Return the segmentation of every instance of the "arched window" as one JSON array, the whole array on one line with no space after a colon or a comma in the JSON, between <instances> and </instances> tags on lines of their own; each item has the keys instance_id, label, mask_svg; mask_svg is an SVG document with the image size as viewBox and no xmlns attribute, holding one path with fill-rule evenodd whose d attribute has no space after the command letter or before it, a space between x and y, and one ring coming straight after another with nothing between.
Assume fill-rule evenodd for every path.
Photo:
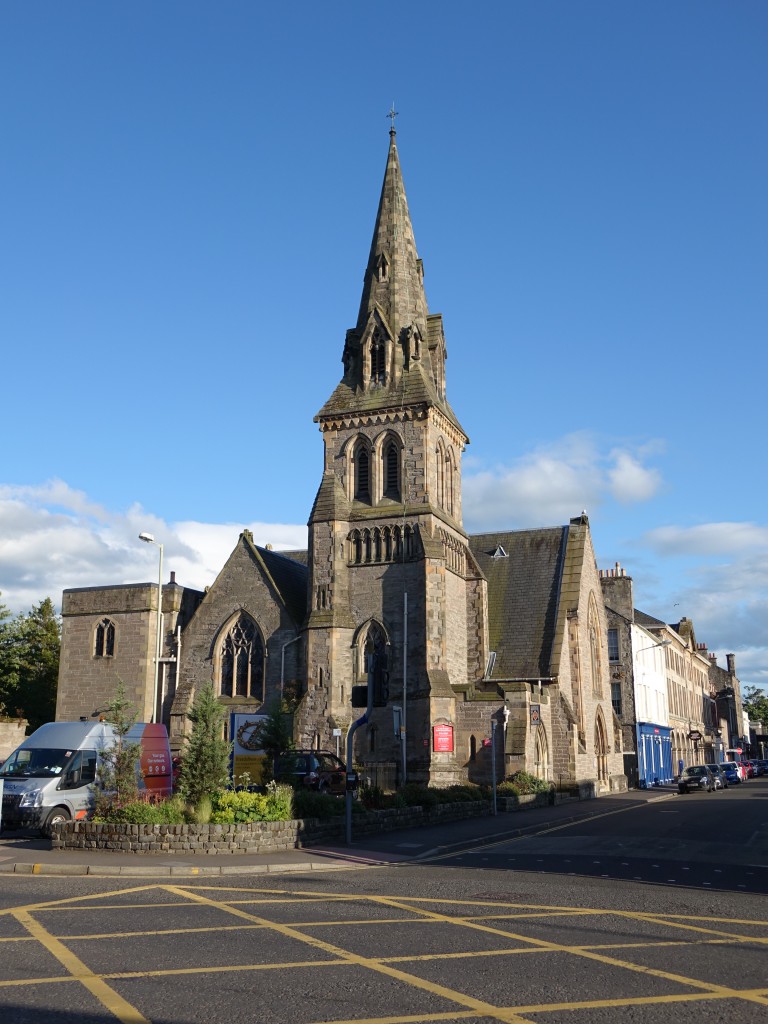
<instances>
[{"instance_id":1,"label":"arched window","mask_svg":"<svg viewBox=\"0 0 768 1024\"><path fill-rule=\"evenodd\" d=\"M116 630L114 622L108 618L104 618L96 627L94 641L94 657L113 657L114 655Z\"/></svg>"},{"instance_id":2,"label":"arched window","mask_svg":"<svg viewBox=\"0 0 768 1024\"><path fill-rule=\"evenodd\" d=\"M386 356L385 341L379 330L375 329L371 338L370 355L370 366L371 368L370 379L371 384L383 384L385 381L385 370Z\"/></svg>"},{"instance_id":3,"label":"arched window","mask_svg":"<svg viewBox=\"0 0 768 1024\"><path fill-rule=\"evenodd\" d=\"M370 456L368 448L364 441L359 441L356 447L354 456L355 470L355 479L354 498L359 501L370 503L371 499L370 482Z\"/></svg>"},{"instance_id":4,"label":"arched window","mask_svg":"<svg viewBox=\"0 0 768 1024\"><path fill-rule=\"evenodd\" d=\"M437 493L437 503L439 507L444 508L446 495L445 492L445 454L442 442L438 442L436 450L436 471Z\"/></svg>"},{"instance_id":5,"label":"arched window","mask_svg":"<svg viewBox=\"0 0 768 1024\"><path fill-rule=\"evenodd\" d=\"M545 780L547 779L547 773L548 751L545 732L543 727L540 723L536 729L534 759L535 777Z\"/></svg>"},{"instance_id":6,"label":"arched window","mask_svg":"<svg viewBox=\"0 0 768 1024\"><path fill-rule=\"evenodd\" d=\"M601 679L602 668L600 652L601 642L598 618L593 596L590 596L588 619L588 623L590 654L590 668L592 679L592 688L593 696L600 698L603 696L602 677Z\"/></svg>"},{"instance_id":7,"label":"arched window","mask_svg":"<svg viewBox=\"0 0 768 1024\"><path fill-rule=\"evenodd\" d=\"M388 688L388 650L386 634L381 626L376 621L371 621L368 626L364 638L359 645L359 649L362 656L358 664L359 677L367 682L371 672L374 690L373 701L375 706L383 706L387 703L389 693Z\"/></svg>"},{"instance_id":8,"label":"arched window","mask_svg":"<svg viewBox=\"0 0 768 1024\"><path fill-rule=\"evenodd\" d=\"M254 621L243 612L227 632L219 647L219 663L220 695L228 697L242 697L263 700L263 673L264 649L260 633Z\"/></svg>"},{"instance_id":9,"label":"arched window","mask_svg":"<svg viewBox=\"0 0 768 1024\"><path fill-rule=\"evenodd\" d=\"M399 501L401 492L400 485L400 454L398 445L394 439L390 439L385 444L382 452L383 470L383 491L384 497Z\"/></svg>"},{"instance_id":10,"label":"arched window","mask_svg":"<svg viewBox=\"0 0 768 1024\"><path fill-rule=\"evenodd\" d=\"M477 743L475 735L471 735L469 745L469 761L476 761L477 751Z\"/></svg>"},{"instance_id":11,"label":"arched window","mask_svg":"<svg viewBox=\"0 0 768 1024\"><path fill-rule=\"evenodd\" d=\"M607 781L608 777L608 745L605 724L599 708L595 721L595 756L597 764L597 775L599 781Z\"/></svg>"},{"instance_id":12,"label":"arched window","mask_svg":"<svg viewBox=\"0 0 768 1024\"><path fill-rule=\"evenodd\" d=\"M452 457L452 451L446 456L445 463L445 509L450 515L454 515L454 485L455 469Z\"/></svg>"}]
</instances>

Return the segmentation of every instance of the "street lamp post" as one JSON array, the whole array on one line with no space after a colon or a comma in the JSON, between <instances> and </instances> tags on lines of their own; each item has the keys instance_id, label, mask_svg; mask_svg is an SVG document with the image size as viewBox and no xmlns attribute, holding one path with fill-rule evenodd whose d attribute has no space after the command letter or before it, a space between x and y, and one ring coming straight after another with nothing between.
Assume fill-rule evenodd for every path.
<instances>
[{"instance_id":1,"label":"street lamp post","mask_svg":"<svg viewBox=\"0 0 768 1024\"><path fill-rule=\"evenodd\" d=\"M163 566L163 553L164 547L162 543L156 542L152 534L141 532L138 537L141 541L151 544L156 544L159 550L158 595L156 638L156 646L154 668L153 700L151 722L157 722L157 707L160 665L162 649L162 588Z\"/></svg>"}]
</instances>

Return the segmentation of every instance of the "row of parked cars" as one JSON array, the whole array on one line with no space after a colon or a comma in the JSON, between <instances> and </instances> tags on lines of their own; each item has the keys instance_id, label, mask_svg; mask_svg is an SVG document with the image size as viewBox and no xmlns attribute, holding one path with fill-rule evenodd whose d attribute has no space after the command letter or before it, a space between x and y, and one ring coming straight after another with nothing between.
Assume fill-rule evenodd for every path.
<instances>
[{"instance_id":1,"label":"row of parked cars","mask_svg":"<svg viewBox=\"0 0 768 1024\"><path fill-rule=\"evenodd\" d=\"M684 793L703 790L709 792L746 782L748 779L768 774L768 759L742 762L728 761L717 764L710 764L690 766L684 770L678 779L678 793Z\"/></svg>"}]
</instances>

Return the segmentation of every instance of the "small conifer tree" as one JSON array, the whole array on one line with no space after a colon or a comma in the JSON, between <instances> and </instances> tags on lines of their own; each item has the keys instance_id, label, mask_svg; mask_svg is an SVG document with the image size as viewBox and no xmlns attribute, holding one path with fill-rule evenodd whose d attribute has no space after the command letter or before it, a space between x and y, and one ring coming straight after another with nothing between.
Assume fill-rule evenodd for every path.
<instances>
[{"instance_id":1,"label":"small conifer tree","mask_svg":"<svg viewBox=\"0 0 768 1024\"><path fill-rule=\"evenodd\" d=\"M141 745L126 741L127 734L136 722L138 715L136 708L127 698L123 681L119 679L113 700L108 704L104 713L104 720L110 724L115 734L114 742L101 752L96 783L96 815L102 815L112 809L121 807L136 800L138 796L137 764L141 755Z\"/></svg>"},{"instance_id":2,"label":"small conifer tree","mask_svg":"<svg viewBox=\"0 0 768 1024\"><path fill-rule=\"evenodd\" d=\"M210 797L226 788L229 780L229 762L233 745L223 740L223 725L226 709L217 701L213 686L210 682L199 691L187 716L192 724L192 732L186 739L183 751L179 776L179 791L190 804L197 805L202 797Z\"/></svg>"}]
</instances>

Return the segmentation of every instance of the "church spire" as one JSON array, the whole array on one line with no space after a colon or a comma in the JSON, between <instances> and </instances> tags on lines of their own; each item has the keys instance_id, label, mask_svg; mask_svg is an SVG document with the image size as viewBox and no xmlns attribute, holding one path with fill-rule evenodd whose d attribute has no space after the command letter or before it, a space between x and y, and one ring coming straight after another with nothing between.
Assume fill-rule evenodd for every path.
<instances>
[{"instance_id":1,"label":"church spire","mask_svg":"<svg viewBox=\"0 0 768 1024\"><path fill-rule=\"evenodd\" d=\"M392 340L396 344L402 341L403 332L417 328L420 336L426 337L428 311L424 289L422 264L418 257L405 191L396 142L396 131L394 127L394 111L389 111L392 122L388 157L364 283L357 326L359 330L364 330L375 307L383 314L387 325L394 336Z\"/></svg>"}]
</instances>

